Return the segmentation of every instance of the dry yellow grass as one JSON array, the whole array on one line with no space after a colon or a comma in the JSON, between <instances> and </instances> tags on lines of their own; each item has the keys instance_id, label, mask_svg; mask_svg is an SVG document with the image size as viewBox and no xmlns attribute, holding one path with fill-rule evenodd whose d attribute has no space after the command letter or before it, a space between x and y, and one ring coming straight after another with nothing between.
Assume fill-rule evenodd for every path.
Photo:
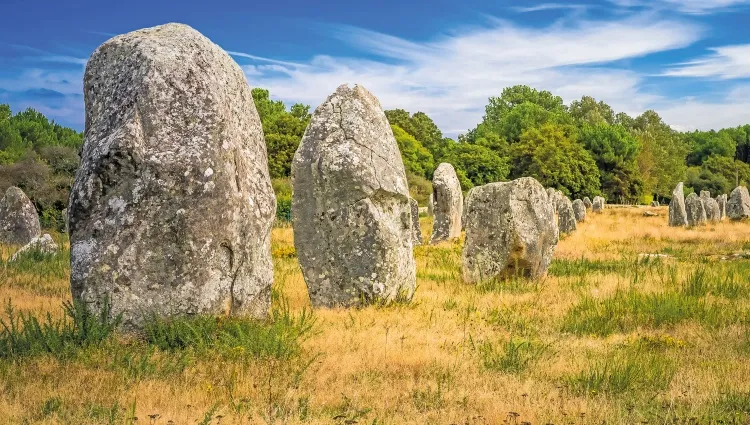
<instances>
[{"instance_id":1,"label":"dry yellow grass","mask_svg":"<svg viewBox=\"0 0 750 425\"><path fill-rule=\"evenodd\" d=\"M642 217L643 208L622 208L595 215L559 243L550 275L538 282L512 281L471 287L460 281L460 242L416 248L419 287L411 304L348 309L316 310L315 334L304 343L304 353L299 361L261 360L240 361L214 356L193 357L188 365L175 372L159 369L143 376L132 376L122 361L114 361L112 350L89 349L68 361L45 355L17 360L0 359L0 423L128 423L133 408L138 423L177 424L211 423L218 424L276 423L293 424L435 424L656 423L687 423L692 416L697 423L732 417L747 421L739 412L750 407L750 315L750 260L723 261L718 256L750 250L750 223L723 222L698 229L674 229L666 226L666 208L652 208L660 217ZM678 290L697 269L707 269L712 284L732 276L733 287L703 294L698 302L729 312L737 320L692 318L659 324L647 321L629 328L603 333L570 331L571 310L586 300L597 302L622 293L657 294ZM0 296L22 310L60 315L59 304L68 298L67 277L3 271ZM273 229L276 286L294 313L310 307L305 286L294 254L291 228ZM627 381L623 390L612 382L583 390L575 385L596 371ZM638 263L638 254L668 253L675 258ZM173 354L155 351L151 360L162 366ZM609 371L603 364L637 366L631 371ZM429 235L430 219L422 219L424 237ZM523 346L518 357L508 347Z\"/></svg>"}]
</instances>

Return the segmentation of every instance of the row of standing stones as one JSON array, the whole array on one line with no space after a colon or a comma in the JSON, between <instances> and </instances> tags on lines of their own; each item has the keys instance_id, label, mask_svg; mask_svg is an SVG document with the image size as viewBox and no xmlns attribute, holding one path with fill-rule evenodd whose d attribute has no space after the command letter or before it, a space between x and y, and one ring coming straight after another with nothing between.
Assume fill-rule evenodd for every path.
<instances>
[{"instance_id":1,"label":"row of standing stones","mask_svg":"<svg viewBox=\"0 0 750 425\"><path fill-rule=\"evenodd\" d=\"M734 189L729 196L722 194L713 199L709 191L701 191L699 195L691 192L686 198L683 191L684 187L682 181L676 185L672 194L672 198L669 205L668 224L674 227L687 226L691 227L703 225L709 222L717 222L726 217L732 220L742 220L750 217L750 196L746 187L740 185Z\"/></svg>"},{"instance_id":2,"label":"row of standing stones","mask_svg":"<svg viewBox=\"0 0 750 425\"><path fill-rule=\"evenodd\" d=\"M71 252L71 291L74 298L98 312L108 303L112 314L121 315L124 329L139 330L147 317L204 314L266 316L270 307L273 269L269 242L276 204L270 180L262 127L244 73L228 54L192 28L179 24L167 24L114 37L95 50L87 64L84 79L86 125L80 165L71 191L67 213ZM379 101L363 87L342 85L316 109L292 162L293 193L292 211L295 246L312 306L343 307L412 296L416 286L416 267L412 247L422 243L417 202L409 197L406 175L399 150ZM518 275L538 277L546 273L560 234L572 232L588 211L602 212L606 201L600 197L573 201L529 177L472 188L465 203L457 176L451 164L440 164L434 175L432 209L436 218L430 244L458 238L465 222L466 239L463 251L463 278L468 282ZM27 244L39 239L40 227L33 205L18 188L10 188L0 206L1 242Z\"/></svg>"}]
</instances>

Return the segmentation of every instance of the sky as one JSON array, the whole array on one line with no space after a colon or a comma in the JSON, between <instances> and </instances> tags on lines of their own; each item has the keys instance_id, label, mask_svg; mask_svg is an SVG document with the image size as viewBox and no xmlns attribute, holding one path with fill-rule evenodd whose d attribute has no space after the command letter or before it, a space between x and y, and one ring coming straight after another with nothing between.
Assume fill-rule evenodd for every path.
<instances>
[{"instance_id":1,"label":"sky","mask_svg":"<svg viewBox=\"0 0 750 425\"><path fill-rule=\"evenodd\" d=\"M504 87L521 84L550 91L569 102L588 94L611 105L616 111L636 115L653 108L676 130L716 129L750 123L750 0L647 0L527 1L449 0L311 1L307 0L266 1L218 0L203 2L130 0L126 2L37 0L32 10L27 1L3 0L0 4L0 103L8 103L15 113L31 106L62 124L84 130L82 82L86 61L95 48L115 35L170 22L187 23L230 53L242 68L251 86L269 89L272 97L290 105L299 102L315 107L341 84L361 84L377 96L385 109L399 108L428 113L447 135L455 136L474 127L482 118L488 97L500 95Z\"/></svg>"}]
</instances>

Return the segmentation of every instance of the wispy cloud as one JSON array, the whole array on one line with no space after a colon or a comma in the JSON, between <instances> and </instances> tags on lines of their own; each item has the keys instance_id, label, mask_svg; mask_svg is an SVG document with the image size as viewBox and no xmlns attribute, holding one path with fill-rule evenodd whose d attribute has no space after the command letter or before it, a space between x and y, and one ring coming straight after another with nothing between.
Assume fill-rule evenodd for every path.
<instances>
[{"instance_id":1,"label":"wispy cloud","mask_svg":"<svg viewBox=\"0 0 750 425\"><path fill-rule=\"evenodd\" d=\"M233 56L246 58L251 59L256 61L272 63L282 65L296 67L305 67L306 65L301 64L293 62L278 60L259 56L253 55L247 53L232 51L227 51L227 53Z\"/></svg>"},{"instance_id":2,"label":"wispy cloud","mask_svg":"<svg viewBox=\"0 0 750 425\"><path fill-rule=\"evenodd\" d=\"M612 3L620 7L627 8L638 8L663 9L677 11L682 13L699 15L729 11L735 8L750 5L750 0L608 0Z\"/></svg>"},{"instance_id":3,"label":"wispy cloud","mask_svg":"<svg viewBox=\"0 0 750 425\"><path fill-rule=\"evenodd\" d=\"M34 60L44 62L63 63L80 65L85 66L87 59L66 55L61 55L48 52L47 51L30 46L17 44L1 43L18 51L27 52L34 55L24 56L27 60Z\"/></svg>"},{"instance_id":4,"label":"wispy cloud","mask_svg":"<svg viewBox=\"0 0 750 425\"><path fill-rule=\"evenodd\" d=\"M522 6L512 7L511 9L517 12L522 13L527 13L543 11L554 10L565 10L584 11L591 7L591 5L585 4L552 3L543 3L538 5L526 6Z\"/></svg>"},{"instance_id":5,"label":"wispy cloud","mask_svg":"<svg viewBox=\"0 0 750 425\"><path fill-rule=\"evenodd\" d=\"M685 46L701 37L702 29L694 24L673 20L657 20L651 17L635 16L612 21L579 20L571 25L554 25L544 28L525 28L506 21L494 20L487 25L444 36L425 42L418 42L353 27L338 27L333 36L360 50L358 57L315 56L302 64L274 61L273 67L261 64L245 70L251 85L268 88L274 96L289 102L301 102L317 105L341 83L361 83L377 95L386 108L400 107L412 111L423 111L431 115L446 133L454 135L473 127L481 118L488 97L499 94L505 86L523 84L550 90L569 101L585 94L593 95L628 113L640 112L657 97L640 92L641 77L634 72L609 66L613 62Z\"/></svg>"},{"instance_id":6,"label":"wispy cloud","mask_svg":"<svg viewBox=\"0 0 750 425\"><path fill-rule=\"evenodd\" d=\"M718 47L710 49L714 53L685 63L679 64L665 71L663 75L667 76L684 77L707 77L723 79L745 78L750 77L750 44L739 45Z\"/></svg>"}]
</instances>

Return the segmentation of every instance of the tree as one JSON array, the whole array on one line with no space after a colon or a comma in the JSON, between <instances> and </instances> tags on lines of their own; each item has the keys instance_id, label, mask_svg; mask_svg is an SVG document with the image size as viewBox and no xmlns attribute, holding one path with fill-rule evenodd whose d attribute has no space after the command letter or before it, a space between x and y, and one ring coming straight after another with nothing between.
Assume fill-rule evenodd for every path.
<instances>
[{"instance_id":1,"label":"tree","mask_svg":"<svg viewBox=\"0 0 750 425\"><path fill-rule=\"evenodd\" d=\"M505 88L499 97L490 97L485 108L485 113L484 122L498 122L504 115L515 107L524 103L532 103L549 112L563 112L566 110L562 98L554 95L548 91L540 91L524 85L518 85Z\"/></svg>"},{"instance_id":2,"label":"tree","mask_svg":"<svg viewBox=\"0 0 750 425\"><path fill-rule=\"evenodd\" d=\"M729 157L733 158L736 153L736 143L728 132L725 131L719 132L713 131L696 131L685 134L685 139L690 151L687 157L687 165L701 165L707 157L714 155Z\"/></svg>"},{"instance_id":3,"label":"tree","mask_svg":"<svg viewBox=\"0 0 750 425\"><path fill-rule=\"evenodd\" d=\"M697 192L704 190L710 191L713 195L725 193L730 193L738 184L747 186L750 182L750 165L741 161L729 157L717 155L713 155L705 159L701 165L688 168L686 174L686 184Z\"/></svg>"},{"instance_id":4,"label":"tree","mask_svg":"<svg viewBox=\"0 0 750 425\"><path fill-rule=\"evenodd\" d=\"M656 112L649 110L632 121L630 129L639 142L641 147L637 160L638 167L643 184L643 193L652 193L662 198L671 198L671 193L675 185L684 178L686 168L685 159L688 149L682 137L667 125Z\"/></svg>"},{"instance_id":5,"label":"tree","mask_svg":"<svg viewBox=\"0 0 750 425\"><path fill-rule=\"evenodd\" d=\"M615 114L611 107L602 101L598 102L592 97L584 95L580 101L573 101L569 107L569 111L574 120L580 125L583 124L598 124L602 123L613 124L615 123Z\"/></svg>"},{"instance_id":6,"label":"tree","mask_svg":"<svg viewBox=\"0 0 750 425\"><path fill-rule=\"evenodd\" d=\"M417 112L412 115L409 112L402 109L396 109L392 110L386 110L385 113L391 125L396 125L415 138L423 146L428 150L435 160L440 160L445 153L448 147L442 133L434 122L429 116L422 112Z\"/></svg>"},{"instance_id":7,"label":"tree","mask_svg":"<svg viewBox=\"0 0 750 425\"><path fill-rule=\"evenodd\" d=\"M310 106L299 104L294 104L288 112L283 102L271 100L269 90L254 88L252 94L256 108L261 119L267 148L269 169L271 178L281 178L288 177L291 172L291 163L311 117L309 112Z\"/></svg>"},{"instance_id":8,"label":"tree","mask_svg":"<svg viewBox=\"0 0 750 425\"><path fill-rule=\"evenodd\" d=\"M611 125L602 119L595 124L584 123L579 132L579 139L595 160L600 173L600 179L601 189L607 199L627 201L634 201L640 196L643 184L639 174L636 160L641 147L637 139L632 135L621 125Z\"/></svg>"},{"instance_id":9,"label":"tree","mask_svg":"<svg viewBox=\"0 0 750 425\"><path fill-rule=\"evenodd\" d=\"M463 189L467 190L472 187L498 181L505 180L508 176L510 168L506 158L501 157L491 149L480 145L467 143L455 143L446 155L443 162L447 162L453 165L459 178Z\"/></svg>"},{"instance_id":10,"label":"tree","mask_svg":"<svg viewBox=\"0 0 750 425\"><path fill-rule=\"evenodd\" d=\"M576 197L591 196L599 193L599 171L594 160L581 144L574 140L574 134L572 128L551 123L547 123L538 128L532 128L527 130L522 134L519 143L510 146L512 169L511 178L527 176L534 177L545 186L557 188L566 194Z\"/></svg>"},{"instance_id":11,"label":"tree","mask_svg":"<svg viewBox=\"0 0 750 425\"><path fill-rule=\"evenodd\" d=\"M391 125L393 133L398 145L406 171L422 177L429 178L432 174L435 167L432 155L419 141L400 127L396 125Z\"/></svg>"}]
</instances>

